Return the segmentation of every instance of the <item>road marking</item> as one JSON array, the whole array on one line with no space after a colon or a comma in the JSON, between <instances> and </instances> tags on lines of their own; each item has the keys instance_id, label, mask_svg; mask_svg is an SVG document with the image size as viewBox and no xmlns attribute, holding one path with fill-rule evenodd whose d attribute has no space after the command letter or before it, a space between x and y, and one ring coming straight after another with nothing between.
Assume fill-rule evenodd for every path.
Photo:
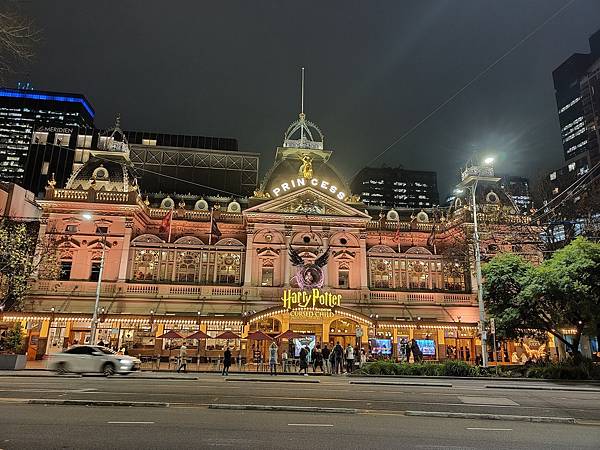
<instances>
[{"instance_id":1,"label":"road marking","mask_svg":"<svg viewBox=\"0 0 600 450\"><path fill-rule=\"evenodd\" d=\"M331 424L324 424L320 423L314 424L293 423L289 423L288 426L296 426L315 427L332 427L335 425Z\"/></svg>"},{"instance_id":2,"label":"road marking","mask_svg":"<svg viewBox=\"0 0 600 450\"><path fill-rule=\"evenodd\" d=\"M156 422L146 421L109 421L106 423L111 424L153 424Z\"/></svg>"},{"instance_id":3,"label":"road marking","mask_svg":"<svg viewBox=\"0 0 600 450\"><path fill-rule=\"evenodd\" d=\"M468 427L465 429L470 430L475 430L494 431L511 431L514 429L504 428L494 428L476 427Z\"/></svg>"}]
</instances>

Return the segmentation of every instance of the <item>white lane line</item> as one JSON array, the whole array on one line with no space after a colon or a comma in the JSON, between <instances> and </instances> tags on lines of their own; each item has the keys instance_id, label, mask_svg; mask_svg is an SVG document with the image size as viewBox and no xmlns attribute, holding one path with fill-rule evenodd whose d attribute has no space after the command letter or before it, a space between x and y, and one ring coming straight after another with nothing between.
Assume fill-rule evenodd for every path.
<instances>
[{"instance_id":1,"label":"white lane line","mask_svg":"<svg viewBox=\"0 0 600 450\"><path fill-rule=\"evenodd\" d=\"M153 424L156 422L146 421L109 421L106 423L111 424Z\"/></svg>"},{"instance_id":2,"label":"white lane line","mask_svg":"<svg viewBox=\"0 0 600 450\"><path fill-rule=\"evenodd\" d=\"M504 428L494 428L476 427L468 427L465 429L470 430L475 430L494 431L511 431L514 429Z\"/></svg>"},{"instance_id":3,"label":"white lane line","mask_svg":"<svg viewBox=\"0 0 600 450\"><path fill-rule=\"evenodd\" d=\"M295 426L314 427L332 427L335 425L331 424L325 424L319 423L315 424L299 423L289 423L288 426Z\"/></svg>"}]
</instances>

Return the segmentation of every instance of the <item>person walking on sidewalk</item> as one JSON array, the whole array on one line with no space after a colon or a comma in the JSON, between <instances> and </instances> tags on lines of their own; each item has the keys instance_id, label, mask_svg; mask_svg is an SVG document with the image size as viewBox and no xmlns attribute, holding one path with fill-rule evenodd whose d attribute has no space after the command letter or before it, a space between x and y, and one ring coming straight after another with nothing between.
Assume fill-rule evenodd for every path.
<instances>
[{"instance_id":1,"label":"person walking on sidewalk","mask_svg":"<svg viewBox=\"0 0 600 450\"><path fill-rule=\"evenodd\" d=\"M179 366L177 370L178 374L183 368L185 373L186 371L187 373L187 348L184 342L180 347L179 352Z\"/></svg>"},{"instance_id":2,"label":"person walking on sidewalk","mask_svg":"<svg viewBox=\"0 0 600 450\"><path fill-rule=\"evenodd\" d=\"M323 355L319 345L316 345L312 352L313 373L314 372L316 372L316 367L320 367L322 373L324 372L323 363Z\"/></svg>"},{"instance_id":3,"label":"person walking on sidewalk","mask_svg":"<svg viewBox=\"0 0 600 450\"><path fill-rule=\"evenodd\" d=\"M300 366L299 373L301 373L304 369L304 376L308 376L308 360L309 351L307 346L306 346L301 349L301 350L299 354L300 362Z\"/></svg>"},{"instance_id":4,"label":"person walking on sidewalk","mask_svg":"<svg viewBox=\"0 0 600 450\"><path fill-rule=\"evenodd\" d=\"M351 344L348 344L347 348L346 349L346 370L348 374L352 373L353 369L354 361L354 349Z\"/></svg>"},{"instance_id":5,"label":"person walking on sidewalk","mask_svg":"<svg viewBox=\"0 0 600 450\"><path fill-rule=\"evenodd\" d=\"M339 373L343 373L343 357L344 351L342 346L341 346L339 341L338 341L335 346L333 350L333 371L335 374Z\"/></svg>"},{"instance_id":6,"label":"person walking on sidewalk","mask_svg":"<svg viewBox=\"0 0 600 450\"><path fill-rule=\"evenodd\" d=\"M288 355L287 350L284 349L282 353L282 372L284 372L284 373L288 371Z\"/></svg>"},{"instance_id":7,"label":"person walking on sidewalk","mask_svg":"<svg viewBox=\"0 0 600 450\"><path fill-rule=\"evenodd\" d=\"M269 349L269 360L270 374L272 375L276 375L277 360L278 352L278 348L275 342L272 342L272 343Z\"/></svg>"},{"instance_id":8,"label":"person walking on sidewalk","mask_svg":"<svg viewBox=\"0 0 600 450\"><path fill-rule=\"evenodd\" d=\"M331 372L330 353L331 353L327 345L328 344L324 344L324 348L322 350L322 359L324 363L325 367L325 373L330 374Z\"/></svg>"},{"instance_id":9,"label":"person walking on sidewalk","mask_svg":"<svg viewBox=\"0 0 600 450\"><path fill-rule=\"evenodd\" d=\"M228 346L227 346L224 352L223 366L222 373L223 376L229 375L229 369L231 365L232 359L232 355L230 350Z\"/></svg>"}]
</instances>

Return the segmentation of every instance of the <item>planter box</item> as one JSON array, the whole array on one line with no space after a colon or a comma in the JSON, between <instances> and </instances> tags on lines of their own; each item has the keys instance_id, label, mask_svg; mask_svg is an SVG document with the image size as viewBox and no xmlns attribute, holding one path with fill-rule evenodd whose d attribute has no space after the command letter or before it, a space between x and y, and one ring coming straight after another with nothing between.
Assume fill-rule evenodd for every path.
<instances>
[{"instance_id":1,"label":"planter box","mask_svg":"<svg viewBox=\"0 0 600 450\"><path fill-rule=\"evenodd\" d=\"M9 355L0 355L0 370L21 370L25 369L27 359L27 355L7 354Z\"/></svg>"}]
</instances>

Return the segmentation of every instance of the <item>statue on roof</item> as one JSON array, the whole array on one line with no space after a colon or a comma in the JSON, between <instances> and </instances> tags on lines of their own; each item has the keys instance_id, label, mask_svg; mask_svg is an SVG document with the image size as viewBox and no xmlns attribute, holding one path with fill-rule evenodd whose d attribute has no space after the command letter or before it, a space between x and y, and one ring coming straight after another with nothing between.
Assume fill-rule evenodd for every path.
<instances>
[{"instance_id":1,"label":"statue on roof","mask_svg":"<svg viewBox=\"0 0 600 450\"><path fill-rule=\"evenodd\" d=\"M311 179L313 176L312 158L308 155L304 155L300 158L303 163L300 167L299 171L299 175L306 179Z\"/></svg>"}]
</instances>

